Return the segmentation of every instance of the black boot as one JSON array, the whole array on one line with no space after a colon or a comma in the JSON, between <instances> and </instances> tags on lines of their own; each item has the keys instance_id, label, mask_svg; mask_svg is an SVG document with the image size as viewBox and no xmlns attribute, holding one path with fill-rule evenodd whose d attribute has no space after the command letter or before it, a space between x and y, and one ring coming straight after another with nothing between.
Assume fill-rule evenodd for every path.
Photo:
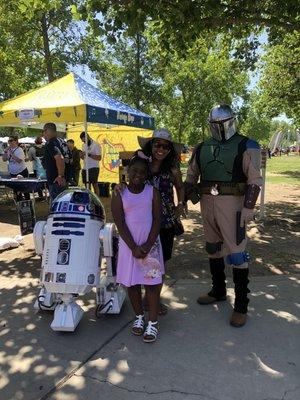
<instances>
[{"instance_id":1,"label":"black boot","mask_svg":"<svg viewBox=\"0 0 300 400\"><path fill-rule=\"evenodd\" d=\"M226 300L226 286L225 279L226 279L224 271L225 267L224 258L216 258L214 259L210 258L209 260L211 276L212 276L212 288L210 292L199 296L197 300L198 303L203 305L210 304L216 301L221 301Z\"/></svg>"},{"instance_id":2,"label":"black boot","mask_svg":"<svg viewBox=\"0 0 300 400\"><path fill-rule=\"evenodd\" d=\"M247 311L249 300L247 294L251 292L248 288L249 279L248 281L249 268L241 269L237 268L233 268L233 280L235 287L235 296L234 311L231 318L230 322L232 326L239 327L243 326L246 322L247 316Z\"/></svg>"}]
</instances>

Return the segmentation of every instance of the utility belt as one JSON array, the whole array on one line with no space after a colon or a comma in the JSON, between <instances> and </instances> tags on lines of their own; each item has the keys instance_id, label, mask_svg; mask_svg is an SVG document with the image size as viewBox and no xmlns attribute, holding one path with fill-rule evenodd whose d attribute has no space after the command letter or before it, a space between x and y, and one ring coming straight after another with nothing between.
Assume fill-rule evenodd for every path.
<instances>
[{"instance_id":1,"label":"utility belt","mask_svg":"<svg viewBox=\"0 0 300 400\"><path fill-rule=\"evenodd\" d=\"M225 182L213 182L203 181L198 184L197 187L200 194L207 194L215 196L220 195L226 195L241 196L245 195L246 189L246 183L242 182L241 183Z\"/></svg>"}]
</instances>

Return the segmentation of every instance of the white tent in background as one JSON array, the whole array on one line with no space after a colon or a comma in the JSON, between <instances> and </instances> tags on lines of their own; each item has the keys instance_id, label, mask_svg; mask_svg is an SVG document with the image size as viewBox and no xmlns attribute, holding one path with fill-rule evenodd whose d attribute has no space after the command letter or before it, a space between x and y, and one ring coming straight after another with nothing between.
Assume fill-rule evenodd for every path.
<instances>
[{"instance_id":1,"label":"white tent in background","mask_svg":"<svg viewBox=\"0 0 300 400\"><path fill-rule=\"evenodd\" d=\"M34 144L35 142L36 137L23 137L25 138L20 138L19 141L19 143L24 144ZM43 137L43 143L45 143L45 139Z\"/></svg>"}]
</instances>

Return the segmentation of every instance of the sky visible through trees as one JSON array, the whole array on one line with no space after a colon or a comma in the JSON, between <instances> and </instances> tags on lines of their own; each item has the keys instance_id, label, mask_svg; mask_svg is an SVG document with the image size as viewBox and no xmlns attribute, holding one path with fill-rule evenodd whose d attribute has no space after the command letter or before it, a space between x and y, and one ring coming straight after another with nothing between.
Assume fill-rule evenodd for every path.
<instances>
[{"instance_id":1,"label":"sky visible through trees","mask_svg":"<svg viewBox=\"0 0 300 400\"><path fill-rule=\"evenodd\" d=\"M266 143L275 130L284 129L297 130L300 124L299 89L300 85L299 24L299 3L293 0L286 2L279 0L271 2L264 0L254 4L250 1L241 2L234 0L209 2L184 0L179 3L174 0L143 1L143 9L138 0L102 1L22 0L0 1L0 98L4 100L63 76L69 71L73 71L109 94L155 117L157 126L167 126L178 140L193 144L207 135L207 116L210 108L217 103L226 102L234 105L238 114L240 131Z\"/></svg>"}]
</instances>

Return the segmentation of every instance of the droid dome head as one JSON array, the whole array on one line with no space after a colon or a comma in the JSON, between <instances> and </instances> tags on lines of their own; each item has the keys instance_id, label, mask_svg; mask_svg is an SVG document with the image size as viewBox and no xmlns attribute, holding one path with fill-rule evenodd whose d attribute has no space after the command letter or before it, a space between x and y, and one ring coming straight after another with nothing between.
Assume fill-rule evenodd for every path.
<instances>
[{"instance_id":1,"label":"droid dome head","mask_svg":"<svg viewBox=\"0 0 300 400\"><path fill-rule=\"evenodd\" d=\"M214 139L219 141L228 140L236 133L236 125L235 121L236 117L230 106L225 104L221 104L223 105L218 105L212 108L210 112L208 121L209 123L211 133Z\"/></svg>"},{"instance_id":2,"label":"droid dome head","mask_svg":"<svg viewBox=\"0 0 300 400\"><path fill-rule=\"evenodd\" d=\"M97 196L93 193L87 189L75 188L71 188L64 191L56 197L51 207L50 215L57 214L73 214L79 216L89 216L94 219L96 219L104 224L105 222L105 213L104 208L101 202Z\"/></svg>"}]
</instances>

